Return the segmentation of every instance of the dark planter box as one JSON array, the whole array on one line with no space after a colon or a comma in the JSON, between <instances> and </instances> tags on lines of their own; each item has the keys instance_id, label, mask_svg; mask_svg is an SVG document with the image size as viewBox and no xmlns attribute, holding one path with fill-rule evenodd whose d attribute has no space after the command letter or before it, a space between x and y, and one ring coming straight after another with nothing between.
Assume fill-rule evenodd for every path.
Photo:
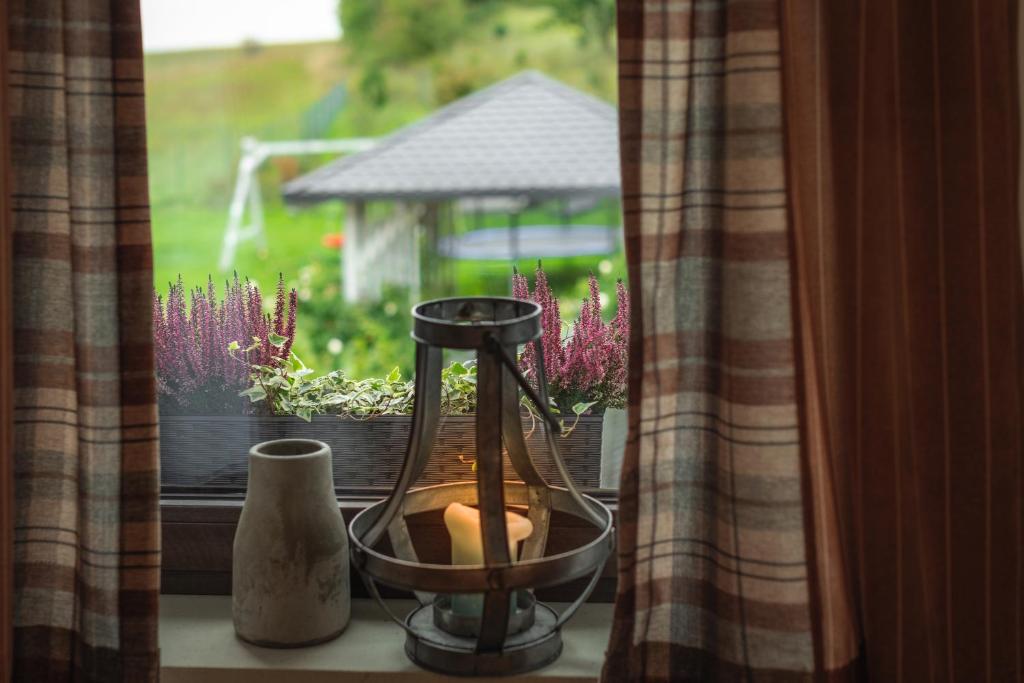
<instances>
[{"instance_id":1,"label":"dark planter box","mask_svg":"<svg viewBox=\"0 0 1024 683\"><path fill-rule=\"evenodd\" d=\"M411 416L392 416L361 420L331 416L315 416L310 424L294 417L207 416L163 416L161 420L161 483L168 492L245 490L247 480L247 452L254 443L281 438L307 438L323 441L331 447L336 490L358 492L377 489L387 490L397 479L404 457L411 424ZM475 478L471 463L475 450L475 416L443 417L429 466L416 484L420 486ZM574 431L567 437L558 437L560 452L575 483L586 490L599 487L602 417L581 417ZM551 484L560 485L540 422L530 435L531 419L524 418L528 446L540 471ZM506 478L517 478L505 455Z\"/></svg>"}]
</instances>

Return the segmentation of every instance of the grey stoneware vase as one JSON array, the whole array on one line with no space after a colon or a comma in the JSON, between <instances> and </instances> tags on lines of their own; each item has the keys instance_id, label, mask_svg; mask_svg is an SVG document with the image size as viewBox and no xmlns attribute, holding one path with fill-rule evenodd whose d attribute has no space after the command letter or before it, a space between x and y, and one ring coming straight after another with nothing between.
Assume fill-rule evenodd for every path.
<instances>
[{"instance_id":1,"label":"grey stoneware vase","mask_svg":"<svg viewBox=\"0 0 1024 683\"><path fill-rule=\"evenodd\" d=\"M323 642L337 637L349 622L351 605L347 532L334 493L330 448L318 440L284 439L261 443L250 449L248 487L233 545L233 617L236 634L244 640L265 647L299 647Z\"/></svg>"}]
</instances>

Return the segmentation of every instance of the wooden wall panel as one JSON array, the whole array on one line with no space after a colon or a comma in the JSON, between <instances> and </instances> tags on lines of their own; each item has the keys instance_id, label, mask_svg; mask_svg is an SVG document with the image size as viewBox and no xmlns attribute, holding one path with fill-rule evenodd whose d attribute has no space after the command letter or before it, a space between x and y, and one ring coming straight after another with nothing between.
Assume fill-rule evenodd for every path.
<instances>
[{"instance_id":1,"label":"wooden wall panel","mask_svg":"<svg viewBox=\"0 0 1024 683\"><path fill-rule=\"evenodd\" d=\"M205 504L199 501L166 501L162 507L162 594L207 594L226 595L231 593L231 548L241 506L241 500ZM418 551L423 561L445 563L450 556L450 541L439 512L411 517L408 523ZM548 552L557 553L585 543L596 535L593 529L576 518L555 513ZM596 602L610 602L614 600L616 575L614 552L590 600ZM579 593L587 582L578 581L537 592L540 599L550 601L572 601ZM346 524L366 505L366 501L340 503ZM352 578L353 597L368 597L365 587L356 575ZM408 597L400 592L382 590L385 597Z\"/></svg>"}]
</instances>

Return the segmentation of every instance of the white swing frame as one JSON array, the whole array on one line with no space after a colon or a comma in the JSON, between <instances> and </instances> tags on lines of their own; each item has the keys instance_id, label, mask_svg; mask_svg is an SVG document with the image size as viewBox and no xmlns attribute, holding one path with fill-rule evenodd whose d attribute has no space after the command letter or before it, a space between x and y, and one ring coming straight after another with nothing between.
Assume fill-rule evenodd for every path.
<instances>
[{"instance_id":1,"label":"white swing frame","mask_svg":"<svg viewBox=\"0 0 1024 683\"><path fill-rule=\"evenodd\" d=\"M241 155L238 165L235 184L222 243L219 267L222 272L228 272L233 265L238 246L245 241L255 240L259 248L263 249L267 247L264 225L263 204L257 174L264 162L271 157L325 154L344 154L360 152L372 148L376 142L373 138L349 138L328 140L264 141L248 136L241 139ZM245 224L247 206L249 222Z\"/></svg>"}]
</instances>

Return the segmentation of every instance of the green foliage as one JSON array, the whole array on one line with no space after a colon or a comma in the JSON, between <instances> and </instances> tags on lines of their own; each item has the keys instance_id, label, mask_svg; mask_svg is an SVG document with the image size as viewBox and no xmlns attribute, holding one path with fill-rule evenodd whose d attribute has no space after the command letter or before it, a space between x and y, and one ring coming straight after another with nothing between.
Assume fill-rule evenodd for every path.
<instances>
[{"instance_id":1,"label":"green foliage","mask_svg":"<svg viewBox=\"0 0 1024 683\"><path fill-rule=\"evenodd\" d=\"M579 402L573 405L572 408L573 413L578 417L583 415L595 405L599 402L596 401L592 401L588 402Z\"/></svg>"},{"instance_id":2,"label":"green foliage","mask_svg":"<svg viewBox=\"0 0 1024 683\"><path fill-rule=\"evenodd\" d=\"M581 43L585 44L596 40L602 47L609 48L615 32L616 24L616 0L525 0L529 4L550 8L555 19L560 22L579 27Z\"/></svg>"},{"instance_id":3,"label":"green foliage","mask_svg":"<svg viewBox=\"0 0 1024 683\"><path fill-rule=\"evenodd\" d=\"M316 377L294 353L287 363L278 366L252 365L252 387L238 394L250 399L253 404L263 404L270 415L293 415L308 421L315 415L332 414L364 419L382 416L412 414L415 383L403 380L401 370L396 367L385 377L355 380L338 370ZM476 382L476 367L473 363L464 364L455 362L442 370L441 410L444 415L465 415L475 412ZM231 351L238 352L237 345Z\"/></svg>"},{"instance_id":4,"label":"green foliage","mask_svg":"<svg viewBox=\"0 0 1024 683\"><path fill-rule=\"evenodd\" d=\"M403 374L411 375L414 361L414 347L409 338L411 324L409 291L395 287L385 287L380 301L352 303L344 301L341 288L341 274L338 253L323 251L315 252L310 262L298 269L297 287L300 299L299 340L303 343L297 351L315 367L327 370L343 370L350 377L386 376L396 364Z\"/></svg>"},{"instance_id":5,"label":"green foliage","mask_svg":"<svg viewBox=\"0 0 1024 683\"><path fill-rule=\"evenodd\" d=\"M476 389L477 369L474 362L461 363L455 362L442 370L441 410L443 414L455 415L475 413L476 408Z\"/></svg>"},{"instance_id":6,"label":"green foliage","mask_svg":"<svg viewBox=\"0 0 1024 683\"><path fill-rule=\"evenodd\" d=\"M347 377L343 371L335 371L310 379L312 372L294 354L287 364L278 367L253 364L252 387L240 394L249 398L254 404L263 403L268 414L275 415L293 415L309 421L313 415L334 414L363 418L387 415L398 415L410 413L412 405L412 382L402 382L400 373L396 367L386 378L374 378L358 381Z\"/></svg>"},{"instance_id":7,"label":"green foliage","mask_svg":"<svg viewBox=\"0 0 1024 683\"><path fill-rule=\"evenodd\" d=\"M343 371L335 371L306 382L300 379L276 409L278 414L294 414L306 420L313 414L335 414L363 418L388 415L399 415L410 414L413 406L413 383L402 381L400 372L396 368L385 377L371 378L357 381L347 377Z\"/></svg>"},{"instance_id":8,"label":"green foliage","mask_svg":"<svg viewBox=\"0 0 1024 683\"><path fill-rule=\"evenodd\" d=\"M347 63L356 71L350 83L357 88L364 101L382 111L411 94L435 108L526 68L537 68L608 98L614 93L614 0L396 0L341 0L342 43L347 47ZM582 78L571 77L570 70L581 72ZM412 83L402 82L412 76Z\"/></svg>"},{"instance_id":9,"label":"green foliage","mask_svg":"<svg viewBox=\"0 0 1024 683\"><path fill-rule=\"evenodd\" d=\"M467 21L470 15L470 5L477 4L463 0L341 0L340 17L344 32L344 40L351 46L353 55L358 55L360 63L378 66L400 66L438 53L451 47L468 28Z\"/></svg>"},{"instance_id":10,"label":"green foliage","mask_svg":"<svg viewBox=\"0 0 1024 683\"><path fill-rule=\"evenodd\" d=\"M335 415L364 419L386 416L411 415L414 405L414 381L403 381L400 369L395 366L387 376L354 380L339 369L317 377L294 353L286 362L275 366L251 364L252 387L238 393L240 397L248 398L258 413L280 416L295 416L309 422L314 415ZM474 360L465 363L453 362L441 371L441 415L470 415L476 412L477 368ZM567 437L576 427L581 417L589 412L598 402L578 402L570 408L575 421L568 428L562 420L562 435ZM519 403L534 419L534 429L541 418L536 408L523 394ZM242 351L236 341L227 345L232 356L243 362L244 353L258 347L257 343ZM550 409L560 413L558 404L549 398Z\"/></svg>"},{"instance_id":11,"label":"green foliage","mask_svg":"<svg viewBox=\"0 0 1024 683\"><path fill-rule=\"evenodd\" d=\"M390 100L388 73L395 69L437 56L450 49L472 28L470 21L472 3L465 0L342 0L339 13L344 33L344 41L349 47L349 62L361 70L359 81L359 91L374 107L383 108Z\"/></svg>"}]
</instances>

